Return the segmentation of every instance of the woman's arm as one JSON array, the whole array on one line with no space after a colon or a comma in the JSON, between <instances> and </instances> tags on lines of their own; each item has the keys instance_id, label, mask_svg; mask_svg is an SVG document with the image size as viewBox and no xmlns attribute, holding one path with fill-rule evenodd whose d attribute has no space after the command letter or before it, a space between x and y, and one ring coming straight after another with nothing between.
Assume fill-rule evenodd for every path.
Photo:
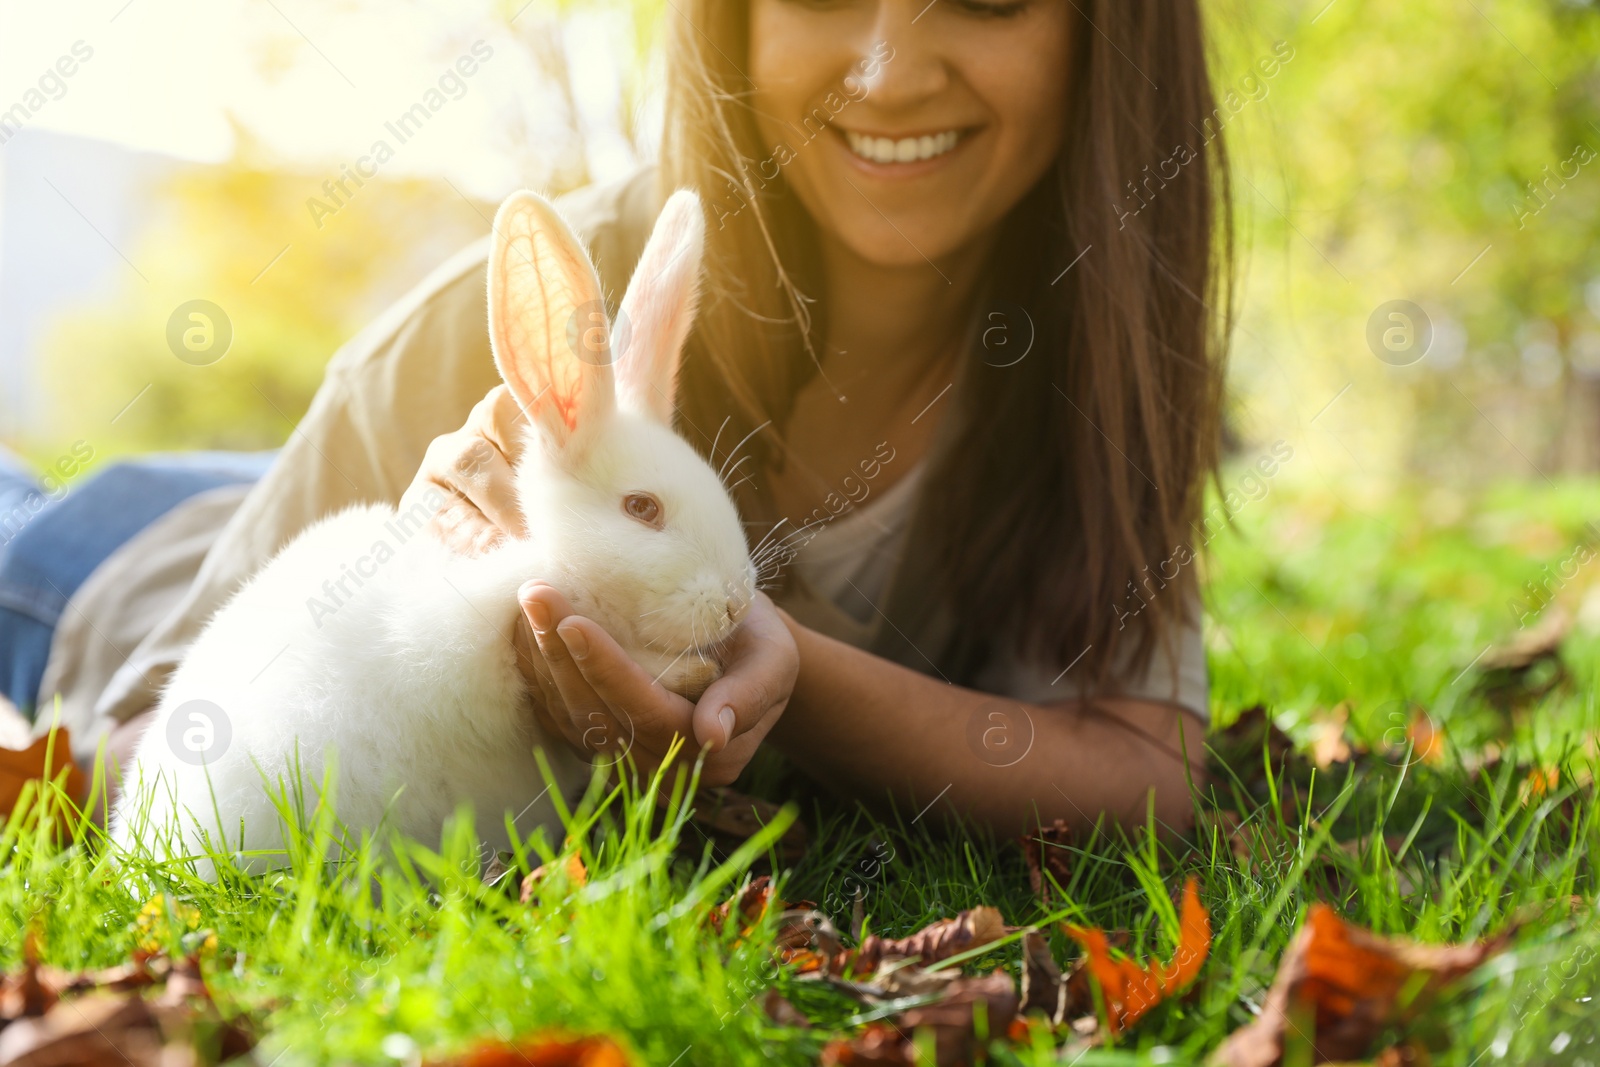
<instances>
[{"instance_id":1,"label":"woman's arm","mask_svg":"<svg viewBox=\"0 0 1600 1067\"><path fill-rule=\"evenodd\" d=\"M884 659L800 625L779 608L799 650L800 670L785 711L769 738L798 765L831 787L871 802L890 794L910 817L935 803L1012 835L1059 817L1078 830L1092 826L1100 814L1128 826L1145 822L1152 790L1156 821L1177 830L1191 825L1193 813L1188 781L1202 779L1205 726L1196 715L1177 706L1129 699L1034 705L956 686Z\"/></svg>"},{"instance_id":2,"label":"woman's arm","mask_svg":"<svg viewBox=\"0 0 1600 1067\"><path fill-rule=\"evenodd\" d=\"M1153 791L1155 819L1168 829L1183 830L1193 821L1188 783L1202 776L1204 723L1176 705L1124 699L1033 705L947 684L809 629L761 595L731 647L725 673L694 704L660 687L595 622L576 614L558 590L533 581L521 593L529 633L517 643L532 654L529 675L544 695L540 715L580 751L628 751L644 771L656 766L678 736L688 740L687 754L707 751L703 780L714 785L733 781L763 741L772 743L824 784L875 805L892 797L915 818L936 804L1012 835L1058 818L1084 830L1103 816L1128 826L1145 823Z\"/></svg>"}]
</instances>

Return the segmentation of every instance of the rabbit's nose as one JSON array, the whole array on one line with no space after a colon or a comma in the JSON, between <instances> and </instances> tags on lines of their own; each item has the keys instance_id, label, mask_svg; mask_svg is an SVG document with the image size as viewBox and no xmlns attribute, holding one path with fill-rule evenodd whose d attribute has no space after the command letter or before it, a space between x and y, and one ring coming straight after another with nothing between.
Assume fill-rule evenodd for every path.
<instances>
[{"instance_id":1,"label":"rabbit's nose","mask_svg":"<svg viewBox=\"0 0 1600 1067\"><path fill-rule=\"evenodd\" d=\"M727 616L731 624L738 622L750 605L750 598L744 589L731 579L726 579L723 583L723 589L727 596Z\"/></svg>"}]
</instances>

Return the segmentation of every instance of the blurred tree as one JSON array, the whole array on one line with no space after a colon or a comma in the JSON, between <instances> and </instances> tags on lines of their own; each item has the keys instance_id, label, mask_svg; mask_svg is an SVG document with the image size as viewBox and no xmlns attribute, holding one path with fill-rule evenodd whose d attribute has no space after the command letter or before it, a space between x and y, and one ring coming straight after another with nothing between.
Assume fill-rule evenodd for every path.
<instances>
[{"instance_id":1,"label":"blurred tree","mask_svg":"<svg viewBox=\"0 0 1600 1067\"><path fill-rule=\"evenodd\" d=\"M92 442L101 456L134 450L197 448L258 449L280 445L307 407L333 351L408 287L487 228L493 206L469 204L447 186L420 180L368 182L318 229L306 207L327 176L274 172L242 164L184 168L150 197L156 212L134 254L151 282L128 281L109 300L59 324L47 344L49 374L73 435L83 437L85 424L103 428ZM168 344L168 320L179 306L200 298L219 306L231 324L232 342L220 359L200 366L179 358ZM251 156L248 135L239 130L245 160ZM40 443L47 454L58 442Z\"/></svg>"},{"instance_id":2,"label":"blurred tree","mask_svg":"<svg viewBox=\"0 0 1600 1067\"><path fill-rule=\"evenodd\" d=\"M1241 163L1237 190L1255 249L1273 255L1273 270L1256 265L1248 284L1234 380L1245 419L1320 447L1327 461L1367 471L1478 478L1493 470L1525 477L1600 466L1600 299L1584 300L1600 270L1600 14L1594 3L1569 0L1425 0L1389 5L1352 0L1236 0L1241 19L1214 10L1220 82L1236 85L1277 38L1295 49L1257 107L1228 127ZM1374 309L1396 298L1417 302L1432 320L1432 348L1419 363L1397 367L1376 359L1365 338Z\"/></svg>"},{"instance_id":3,"label":"blurred tree","mask_svg":"<svg viewBox=\"0 0 1600 1067\"><path fill-rule=\"evenodd\" d=\"M35 457L50 457L87 433L101 456L154 449L271 447L283 442L306 409L333 351L424 275L490 226L494 204L469 202L449 181L381 178L364 183L341 203L324 192L324 182L342 176L337 164L315 173L287 171L272 150L235 121L236 157L225 167L186 167L161 188L151 190L152 218L131 254L151 281L125 281L110 297L57 324L44 349L60 412L61 438L27 442ZM499 26L526 52L526 63L498 67L524 91L503 103L496 145L525 181L557 194L593 179L584 136L614 130L641 156L649 153L654 135L645 112L652 96L650 52L666 7L661 0L482 0L456 7L411 0L402 11L384 7L385 16L438 24L453 56ZM200 367L176 357L167 340L169 319L180 306L200 298L220 307L232 326L232 344L221 359ZM571 22L579 17L605 23L583 46L607 39L623 50L613 115L596 115L583 98L603 76L572 53ZM262 35L254 61L269 79L303 50L298 34ZM552 121L532 103L551 82L566 113ZM313 196L338 209L313 215L306 206ZM340 0L344 9L371 9L371 0Z\"/></svg>"}]
</instances>

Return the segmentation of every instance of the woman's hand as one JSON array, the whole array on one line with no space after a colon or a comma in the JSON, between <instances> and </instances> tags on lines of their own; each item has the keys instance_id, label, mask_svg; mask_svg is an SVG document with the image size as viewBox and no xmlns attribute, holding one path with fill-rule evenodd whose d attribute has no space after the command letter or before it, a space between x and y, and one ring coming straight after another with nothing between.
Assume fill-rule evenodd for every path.
<instances>
[{"instance_id":1,"label":"woman's hand","mask_svg":"<svg viewBox=\"0 0 1600 1067\"><path fill-rule=\"evenodd\" d=\"M442 490L448 501L436 511L428 529L457 554L479 557L505 539L525 537L526 529L515 494L513 468L521 453L521 436L517 427L525 418L507 386L501 385L490 391L472 410L461 430L434 438L401 505L402 511L413 498L432 489Z\"/></svg>"},{"instance_id":2,"label":"woman's hand","mask_svg":"<svg viewBox=\"0 0 1600 1067\"><path fill-rule=\"evenodd\" d=\"M767 596L757 593L749 613L731 637L724 673L694 703L656 683L596 622L575 614L566 599L549 584L532 580L518 593L524 610L518 626L519 663L542 696L541 723L587 756L631 754L643 774L660 765L675 737L684 736L691 751L709 750L700 780L706 785L732 783L781 716L796 682L799 663L795 640Z\"/></svg>"}]
</instances>

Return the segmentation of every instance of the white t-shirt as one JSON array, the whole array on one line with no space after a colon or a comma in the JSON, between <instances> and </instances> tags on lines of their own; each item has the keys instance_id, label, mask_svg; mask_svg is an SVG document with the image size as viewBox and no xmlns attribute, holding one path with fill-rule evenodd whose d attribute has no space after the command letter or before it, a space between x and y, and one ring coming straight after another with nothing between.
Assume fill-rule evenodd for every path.
<instances>
[{"instance_id":1,"label":"white t-shirt","mask_svg":"<svg viewBox=\"0 0 1600 1067\"><path fill-rule=\"evenodd\" d=\"M865 630L873 624L894 567L904 546L917 489L924 475L926 461L921 461L881 493L874 493L829 521L803 534L789 566L816 593ZM1178 643L1178 662L1174 665L1158 645L1143 677L1131 678L1117 671L1125 686L1120 695L1176 702L1208 720L1207 671L1202 636L1198 621L1182 629ZM1073 699L1077 693L1063 676L1073 664L1047 665L1021 661L1013 651L1001 649L977 676L974 687L1028 703L1045 704ZM862 644L845 634L842 639Z\"/></svg>"}]
</instances>

